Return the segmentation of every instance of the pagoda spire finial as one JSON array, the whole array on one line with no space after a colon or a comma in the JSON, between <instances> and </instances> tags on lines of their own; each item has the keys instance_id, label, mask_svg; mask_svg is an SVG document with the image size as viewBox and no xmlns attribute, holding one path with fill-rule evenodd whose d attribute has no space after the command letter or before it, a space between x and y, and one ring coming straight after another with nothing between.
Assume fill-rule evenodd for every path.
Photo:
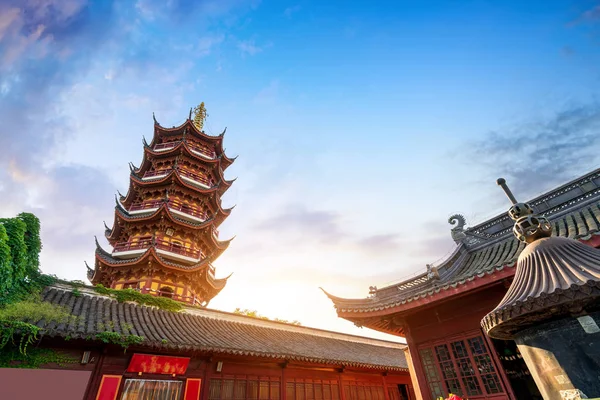
<instances>
[{"instance_id":1,"label":"pagoda spire finial","mask_svg":"<svg viewBox=\"0 0 600 400\"><path fill-rule=\"evenodd\" d=\"M194 119L193 121L195 126L201 131L203 130L204 123L206 119L208 116L205 106L204 102L201 102L201 104L194 108Z\"/></svg>"},{"instance_id":2,"label":"pagoda spire finial","mask_svg":"<svg viewBox=\"0 0 600 400\"><path fill-rule=\"evenodd\" d=\"M513 232L517 239L528 244L533 242L540 238L552 236L552 227L547 218L538 215L529 204L518 202L513 194L506 184L505 178L499 178L496 183L501 187L512 204L511 208L509 209L508 214L515 222Z\"/></svg>"}]
</instances>

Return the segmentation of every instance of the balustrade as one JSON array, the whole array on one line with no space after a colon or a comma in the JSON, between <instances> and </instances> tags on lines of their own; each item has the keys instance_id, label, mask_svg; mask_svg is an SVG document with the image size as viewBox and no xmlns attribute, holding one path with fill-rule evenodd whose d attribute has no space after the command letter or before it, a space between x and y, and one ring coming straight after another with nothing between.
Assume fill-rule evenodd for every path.
<instances>
[{"instance_id":1,"label":"balustrade","mask_svg":"<svg viewBox=\"0 0 600 400\"><path fill-rule=\"evenodd\" d=\"M165 151L174 148L180 142L165 142L167 143L163 143L155 145L153 149L155 150L153 151Z\"/></svg>"},{"instance_id":2,"label":"balustrade","mask_svg":"<svg viewBox=\"0 0 600 400\"><path fill-rule=\"evenodd\" d=\"M153 245L158 249L168 252L199 260L202 255L201 249L187 248L182 244L170 242L161 237L157 237L153 239L142 240L135 242L121 242L116 244L112 253L117 253L136 250L145 250L149 248Z\"/></svg>"}]
</instances>

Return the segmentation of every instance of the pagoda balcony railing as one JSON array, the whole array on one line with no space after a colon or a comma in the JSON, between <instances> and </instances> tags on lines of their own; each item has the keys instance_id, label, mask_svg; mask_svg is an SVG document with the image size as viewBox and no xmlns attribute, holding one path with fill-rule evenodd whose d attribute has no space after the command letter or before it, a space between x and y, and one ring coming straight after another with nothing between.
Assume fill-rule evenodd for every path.
<instances>
[{"instance_id":1,"label":"pagoda balcony railing","mask_svg":"<svg viewBox=\"0 0 600 400\"><path fill-rule=\"evenodd\" d=\"M177 243L173 243L168 241L161 238L155 238L155 246L158 252L164 255L169 256L172 258L182 258L188 261L196 262L200 260L202 256L202 253L199 249L187 248ZM172 257L175 255L181 257Z\"/></svg>"},{"instance_id":2,"label":"pagoda balcony railing","mask_svg":"<svg viewBox=\"0 0 600 400\"><path fill-rule=\"evenodd\" d=\"M180 175L182 179L186 180L203 187L209 189L211 188L213 184L212 180L203 175L179 168L178 170Z\"/></svg>"},{"instance_id":3,"label":"pagoda balcony railing","mask_svg":"<svg viewBox=\"0 0 600 400\"><path fill-rule=\"evenodd\" d=\"M169 200L167 204L170 211L179 216L182 217L196 221L204 222L207 219L208 215L207 213L202 211L198 208L173 200Z\"/></svg>"},{"instance_id":4,"label":"pagoda balcony railing","mask_svg":"<svg viewBox=\"0 0 600 400\"><path fill-rule=\"evenodd\" d=\"M209 215L205 212L201 211L200 209L178 201L176 200L168 200L166 203L170 211L179 216L196 222L202 222L206 220ZM130 207L128 212L131 214L139 214L155 212L165 203L165 200L152 200L143 202L133 203Z\"/></svg>"},{"instance_id":5,"label":"pagoda balcony railing","mask_svg":"<svg viewBox=\"0 0 600 400\"><path fill-rule=\"evenodd\" d=\"M194 153L204 158L212 160L216 158L216 153L205 147L188 143L189 149ZM153 147L153 150L158 152L167 151L177 146L181 141L174 141L170 142L162 143L158 144Z\"/></svg>"},{"instance_id":6,"label":"pagoda balcony railing","mask_svg":"<svg viewBox=\"0 0 600 400\"><path fill-rule=\"evenodd\" d=\"M153 201L148 201L137 203L133 203L130 207L128 211L131 214L139 214L153 212L157 211L158 209L164 202L163 200L151 200Z\"/></svg>"},{"instance_id":7,"label":"pagoda balcony railing","mask_svg":"<svg viewBox=\"0 0 600 400\"><path fill-rule=\"evenodd\" d=\"M195 145L188 143L188 146L191 151L196 154L207 159L211 159L212 160L216 158L216 152L212 151L207 148L201 146Z\"/></svg>"},{"instance_id":8,"label":"pagoda balcony railing","mask_svg":"<svg viewBox=\"0 0 600 400\"><path fill-rule=\"evenodd\" d=\"M187 248L181 244L168 241L161 237L139 241L135 242L120 242L115 245L112 255L117 258L134 258L148 250L150 247L154 246L157 252L166 257L182 261L193 262L199 262L203 254L199 249Z\"/></svg>"},{"instance_id":9,"label":"pagoda balcony railing","mask_svg":"<svg viewBox=\"0 0 600 400\"><path fill-rule=\"evenodd\" d=\"M170 173L171 169L161 169L159 170L151 171L147 171L144 175L142 179L143 180L150 180L161 179L165 177Z\"/></svg>"},{"instance_id":10,"label":"pagoda balcony railing","mask_svg":"<svg viewBox=\"0 0 600 400\"><path fill-rule=\"evenodd\" d=\"M154 146L153 150L158 152L167 151L177 146L179 142L168 142L164 143L161 143Z\"/></svg>"}]
</instances>

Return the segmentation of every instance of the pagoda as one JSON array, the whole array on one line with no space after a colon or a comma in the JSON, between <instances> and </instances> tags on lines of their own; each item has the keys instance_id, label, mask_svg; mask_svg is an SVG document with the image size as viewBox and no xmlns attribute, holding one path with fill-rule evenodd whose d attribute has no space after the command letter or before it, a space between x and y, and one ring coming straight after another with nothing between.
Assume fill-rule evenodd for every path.
<instances>
[{"instance_id":1,"label":"pagoda","mask_svg":"<svg viewBox=\"0 0 600 400\"><path fill-rule=\"evenodd\" d=\"M223 147L224 132L217 136L208 135L202 130L206 114L204 103L196 107L194 117L191 110L188 119L178 127L164 128L154 119L154 135L150 144L143 140L144 151L143 160L138 168L130 163L131 171L129 189L126 195L115 196L116 203L113 228L106 227L105 235L112 248L112 252L104 250L96 239L95 269L88 268L88 278L93 283L116 289L131 288L147 294L166 297L194 305L206 306L225 286L227 279L216 279L213 263L228 246L231 240L220 241L218 228L232 210L222 208L221 197L234 181L224 179L224 170L235 161L225 155Z\"/></svg>"}]
</instances>

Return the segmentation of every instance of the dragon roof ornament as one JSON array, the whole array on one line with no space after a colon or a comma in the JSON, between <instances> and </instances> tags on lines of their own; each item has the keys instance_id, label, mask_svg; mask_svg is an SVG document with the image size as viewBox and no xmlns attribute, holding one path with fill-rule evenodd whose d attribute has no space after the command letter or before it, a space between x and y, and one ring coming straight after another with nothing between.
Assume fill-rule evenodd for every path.
<instances>
[{"instance_id":1,"label":"dragon roof ornament","mask_svg":"<svg viewBox=\"0 0 600 400\"><path fill-rule=\"evenodd\" d=\"M448 224L455 225L451 229L451 235L456 244L465 244L467 247L477 245L483 242L488 239L487 237L473 232L465 228L466 224L466 218L461 214L455 214L450 216L448 220Z\"/></svg>"}]
</instances>

